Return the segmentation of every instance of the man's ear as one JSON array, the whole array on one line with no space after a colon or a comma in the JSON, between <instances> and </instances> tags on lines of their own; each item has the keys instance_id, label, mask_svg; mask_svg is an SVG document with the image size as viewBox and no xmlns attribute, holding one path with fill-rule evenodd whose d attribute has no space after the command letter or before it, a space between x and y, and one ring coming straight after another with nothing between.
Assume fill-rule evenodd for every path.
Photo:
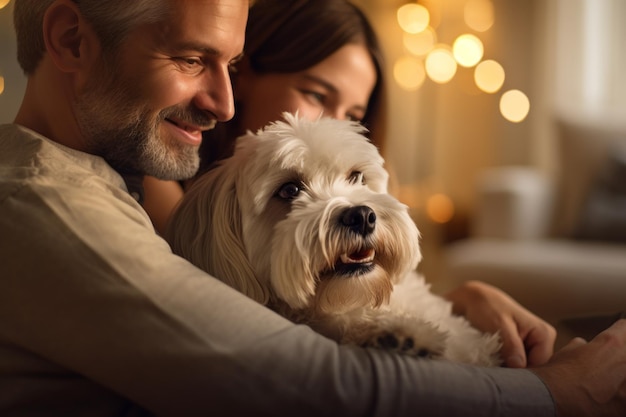
<instances>
[{"instance_id":1,"label":"man's ear","mask_svg":"<svg viewBox=\"0 0 626 417\"><path fill-rule=\"evenodd\" d=\"M58 69L64 72L74 72L81 69L90 67L89 60L99 56L99 42L91 26L84 19L76 3L70 0L56 0L46 11L43 21L43 35L47 52Z\"/></svg>"}]
</instances>

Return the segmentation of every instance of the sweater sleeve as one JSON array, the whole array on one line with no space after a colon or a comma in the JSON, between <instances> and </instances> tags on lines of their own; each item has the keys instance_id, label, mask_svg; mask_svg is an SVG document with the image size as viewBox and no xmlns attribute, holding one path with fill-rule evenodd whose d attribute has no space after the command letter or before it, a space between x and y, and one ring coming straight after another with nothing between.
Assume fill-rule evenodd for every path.
<instances>
[{"instance_id":1,"label":"sweater sleeve","mask_svg":"<svg viewBox=\"0 0 626 417\"><path fill-rule=\"evenodd\" d=\"M0 414L29 415L18 412L23 404L37 405L49 415L62 415L71 408L78 415L102 415L115 401L121 404L112 415L120 415L134 406L162 416L189 416L215 414L243 416L466 416L554 416L554 406L546 386L530 371L499 368L481 368L437 361L415 359L381 351L339 345L304 326L293 324L227 286L171 253L166 243L154 233L139 206L99 188L66 190L41 184L13 188L0 202L0 356L0 395ZM18 382L20 389L4 390Z\"/></svg>"}]
</instances>

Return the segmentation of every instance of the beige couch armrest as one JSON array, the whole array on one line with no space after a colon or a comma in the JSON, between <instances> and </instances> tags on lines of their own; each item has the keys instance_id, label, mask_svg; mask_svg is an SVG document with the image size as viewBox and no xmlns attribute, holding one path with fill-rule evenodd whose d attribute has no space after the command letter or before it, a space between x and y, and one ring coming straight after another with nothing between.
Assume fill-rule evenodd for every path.
<instances>
[{"instance_id":1,"label":"beige couch armrest","mask_svg":"<svg viewBox=\"0 0 626 417\"><path fill-rule=\"evenodd\" d=\"M549 233L553 201L553 183L534 168L518 166L488 168L479 177L477 186L478 190L477 211L471 224L472 234L476 237L515 239L528 239L544 237Z\"/></svg>"}]
</instances>

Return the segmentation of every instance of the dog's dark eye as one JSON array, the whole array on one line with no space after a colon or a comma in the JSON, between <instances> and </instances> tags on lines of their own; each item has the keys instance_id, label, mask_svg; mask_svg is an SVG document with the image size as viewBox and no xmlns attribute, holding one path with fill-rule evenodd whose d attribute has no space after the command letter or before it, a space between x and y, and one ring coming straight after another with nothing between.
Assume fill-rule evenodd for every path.
<instances>
[{"instance_id":1,"label":"dog's dark eye","mask_svg":"<svg viewBox=\"0 0 626 417\"><path fill-rule=\"evenodd\" d=\"M349 176L348 179L349 183L354 184L365 184L365 179L363 173L359 171L352 171Z\"/></svg>"},{"instance_id":2,"label":"dog's dark eye","mask_svg":"<svg viewBox=\"0 0 626 417\"><path fill-rule=\"evenodd\" d=\"M277 196L283 199L288 200L292 200L296 198L300 192L302 188L299 184L292 182L284 184L278 189Z\"/></svg>"}]
</instances>

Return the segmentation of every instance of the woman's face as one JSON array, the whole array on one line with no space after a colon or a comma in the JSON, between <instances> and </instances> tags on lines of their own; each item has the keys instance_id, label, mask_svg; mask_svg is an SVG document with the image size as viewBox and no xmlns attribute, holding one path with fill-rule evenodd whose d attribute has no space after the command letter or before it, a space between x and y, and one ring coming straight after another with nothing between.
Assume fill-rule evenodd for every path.
<instances>
[{"instance_id":1,"label":"woman's face","mask_svg":"<svg viewBox=\"0 0 626 417\"><path fill-rule=\"evenodd\" d=\"M281 73L257 74L246 68L237 75L237 88L235 93L239 106L241 129L255 131L273 121L280 119L283 111L293 112L298 111L300 115L309 119L314 119L320 116L344 119L361 120L366 113L368 101L377 81L376 69L367 49L362 44L347 44L318 64L304 71L293 73Z\"/></svg>"}]
</instances>

